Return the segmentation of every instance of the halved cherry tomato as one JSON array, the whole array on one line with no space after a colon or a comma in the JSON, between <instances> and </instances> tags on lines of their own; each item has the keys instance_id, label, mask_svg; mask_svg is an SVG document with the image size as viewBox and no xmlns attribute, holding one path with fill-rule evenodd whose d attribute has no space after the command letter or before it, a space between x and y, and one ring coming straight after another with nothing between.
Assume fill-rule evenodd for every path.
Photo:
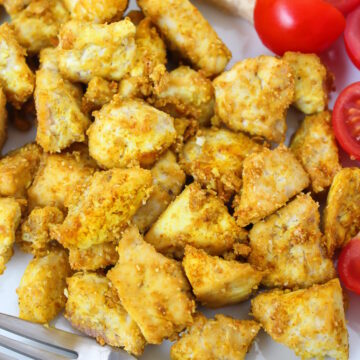
<instances>
[{"instance_id":1,"label":"halved cherry tomato","mask_svg":"<svg viewBox=\"0 0 360 360\"><path fill-rule=\"evenodd\" d=\"M360 6L360 0L324 0L326 1L334 6L338 9L344 14L346 15L347 14L354 10L359 4Z\"/></svg>"},{"instance_id":2,"label":"halved cherry tomato","mask_svg":"<svg viewBox=\"0 0 360 360\"><path fill-rule=\"evenodd\" d=\"M348 54L355 66L357 66L360 70L360 7L348 15L347 20L344 36L345 43Z\"/></svg>"},{"instance_id":3,"label":"halved cherry tomato","mask_svg":"<svg viewBox=\"0 0 360 360\"><path fill-rule=\"evenodd\" d=\"M339 96L335 104L332 116L332 122L335 135L342 148L350 155L360 160L360 82L356 82L343 90Z\"/></svg>"},{"instance_id":4,"label":"halved cherry tomato","mask_svg":"<svg viewBox=\"0 0 360 360\"><path fill-rule=\"evenodd\" d=\"M266 46L278 55L282 55L285 51L298 51L306 53L320 53L327 49L342 33L345 27L345 19L342 13L333 6L322 0L257 0L254 13L255 27L259 36L264 44Z\"/></svg>"},{"instance_id":5,"label":"halved cherry tomato","mask_svg":"<svg viewBox=\"0 0 360 360\"><path fill-rule=\"evenodd\" d=\"M339 257L338 264L338 268L339 276L346 288L359 294L360 294L360 237L356 237L349 242L342 250Z\"/></svg>"}]
</instances>

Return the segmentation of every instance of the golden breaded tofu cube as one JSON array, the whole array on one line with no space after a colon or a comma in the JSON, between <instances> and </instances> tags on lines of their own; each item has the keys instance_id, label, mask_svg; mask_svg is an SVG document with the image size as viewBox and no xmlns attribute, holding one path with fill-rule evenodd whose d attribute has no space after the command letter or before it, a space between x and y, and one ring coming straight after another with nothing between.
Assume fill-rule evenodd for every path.
<instances>
[{"instance_id":1,"label":"golden breaded tofu cube","mask_svg":"<svg viewBox=\"0 0 360 360\"><path fill-rule=\"evenodd\" d=\"M256 153L251 155L246 158L243 164L243 186L241 192L235 198L233 205L235 209L234 215L237 219L238 224L243 227L251 223L255 223L274 212L285 204L289 200L308 186L310 182L309 177L293 153L285 145L281 145L274 150L270 150L265 147L262 152Z\"/></svg>"},{"instance_id":2,"label":"golden breaded tofu cube","mask_svg":"<svg viewBox=\"0 0 360 360\"><path fill-rule=\"evenodd\" d=\"M89 144L90 155L95 159L100 166L105 168L141 166L150 166L157 160L158 156L166 150L175 141L176 135L173 119L167 114L152 107L142 100L134 99L122 99L116 96L110 103L106 105L99 111L94 113L95 120L88 130Z\"/></svg>"},{"instance_id":3,"label":"golden breaded tofu cube","mask_svg":"<svg viewBox=\"0 0 360 360\"><path fill-rule=\"evenodd\" d=\"M66 302L66 298L64 292L66 285L66 279L70 274L71 270L68 261L68 257L65 250L60 249L51 251L46 255L42 257L37 257L32 260L27 267L22 278L19 286L17 290L20 314L18 315L22 319L39 323L47 323L53 319L64 307Z\"/></svg>"},{"instance_id":4,"label":"golden breaded tofu cube","mask_svg":"<svg viewBox=\"0 0 360 360\"><path fill-rule=\"evenodd\" d=\"M159 344L165 339L174 339L183 329L192 324L193 320L192 315L195 310L195 303L192 298L190 286L183 272L181 264L156 252L153 246L144 241L136 227L129 227L123 234L118 246L119 260L116 266L106 274L116 290L124 308L139 326L147 342L151 344Z\"/></svg>"},{"instance_id":5,"label":"golden breaded tofu cube","mask_svg":"<svg viewBox=\"0 0 360 360\"><path fill-rule=\"evenodd\" d=\"M336 173L342 168L339 162L338 149L331 124L331 114L328 112L323 112L318 114L306 117L292 139L290 147L309 175L310 177L312 189L315 193L322 191L330 186Z\"/></svg>"},{"instance_id":6,"label":"golden breaded tofu cube","mask_svg":"<svg viewBox=\"0 0 360 360\"><path fill-rule=\"evenodd\" d=\"M225 129L209 128L201 128L194 137L189 140L184 146L180 155L180 164L188 175L193 176L195 180L209 189L216 190L220 198L227 202L235 192L239 192L241 188L241 177L243 162L246 157L251 154L262 150L262 146L258 144L242 133L235 133Z\"/></svg>"},{"instance_id":7,"label":"golden breaded tofu cube","mask_svg":"<svg viewBox=\"0 0 360 360\"><path fill-rule=\"evenodd\" d=\"M107 344L117 347L122 347L128 352L138 356L142 354L145 344L145 340L138 326L125 310L121 304L115 291L112 289L110 281L104 276L94 273L78 273L67 279L68 290L68 298L65 310L65 316L72 326L87 335L93 337L102 345Z\"/></svg>"},{"instance_id":8,"label":"golden breaded tofu cube","mask_svg":"<svg viewBox=\"0 0 360 360\"><path fill-rule=\"evenodd\" d=\"M185 183L186 177L176 160L175 154L168 150L158 161L151 170L153 182L153 189L148 200L147 200L146 204L139 208L132 220L133 224L137 226L142 234L148 230L148 229L158 218L181 191Z\"/></svg>"},{"instance_id":9,"label":"golden breaded tofu cube","mask_svg":"<svg viewBox=\"0 0 360 360\"><path fill-rule=\"evenodd\" d=\"M23 10L12 17L11 23L14 29L15 34L19 44L25 48L29 54L34 54L39 53L41 49L57 45L58 41L57 37L61 24L65 23L69 18L69 14L62 1L63 0L32 0L32 2Z\"/></svg>"},{"instance_id":10,"label":"golden breaded tofu cube","mask_svg":"<svg viewBox=\"0 0 360 360\"><path fill-rule=\"evenodd\" d=\"M201 69L206 76L210 77L218 74L222 72L231 58L231 52L221 40L208 22L202 15L198 9L188 0L136 0L139 6L147 17L151 19L165 37L170 46L170 49L178 51L182 57L190 61L193 66L197 69Z\"/></svg>"},{"instance_id":11,"label":"golden breaded tofu cube","mask_svg":"<svg viewBox=\"0 0 360 360\"><path fill-rule=\"evenodd\" d=\"M182 258L184 253L184 249L187 244L203 249L211 255L221 255L226 251L232 249L234 243L238 241L242 242L247 239L247 232L237 226L235 220L228 212L228 210L221 200L214 195L204 190L196 183L192 183L174 200L153 225L145 236L145 240L155 246L156 250L164 254L178 258Z\"/></svg>"},{"instance_id":12,"label":"golden breaded tofu cube","mask_svg":"<svg viewBox=\"0 0 360 360\"><path fill-rule=\"evenodd\" d=\"M26 51L19 45L12 27L6 22L0 26L0 83L4 91L8 101L16 108L19 109L29 98L33 94L35 79L34 75L28 66L25 59Z\"/></svg>"},{"instance_id":13,"label":"golden breaded tofu cube","mask_svg":"<svg viewBox=\"0 0 360 360\"><path fill-rule=\"evenodd\" d=\"M21 11L23 9L34 0L2 0L0 3L4 6L7 13L12 16L17 13Z\"/></svg>"},{"instance_id":14,"label":"golden breaded tofu cube","mask_svg":"<svg viewBox=\"0 0 360 360\"><path fill-rule=\"evenodd\" d=\"M117 243L109 242L111 243L103 243L92 246L86 249L82 249L75 247L69 247L69 259L70 265L73 270L92 271L105 268L112 265L115 265L118 260L118 254L116 250Z\"/></svg>"},{"instance_id":15,"label":"golden breaded tofu cube","mask_svg":"<svg viewBox=\"0 0 360 360\"><path fill-rule=\"evenodd\" d=\"M36 74L36 86L34 95L38 124L36 140L39 145L47 152L59 152L76 142L85 142L85 132L90 124L90 120L81 110L82 89L79 85L73 84L70 81L63 79L57 68L57 58L58 50L49 48L42 51L40 56L41 68Z\"/></svg>"},{"instance_id":16,"label":"golden breaded tofu cube","mask_svg":"<svg viewBox=\"0 0 360 360\"><path fill-rule=\"evenodd\" d=\"M210 256L203 250L187 245L185 249L185 255L182 263L187 277L192 287L197 300L201 302L202 305L214 308L220 307L241 302L249 298L252 293L256 290L262 278L262 273L253 268L249 263L241 263L233 260L228 261L216 256Z\"/></svg>"},{"instance_id":17,"label":"golden breaded tofu cube","mask_svg":"<svg viewBox=\"0 0 360 360\"><path fill-rule=\"evenodd\" d=\"M208 319L200 313L197 313L194 323L181 338L172 346L170 355L172 360L220 360L231 359L244 360L244 359L260 329L260 325L257 322L249 320L237 320L221 314L215 315L215 319Z\"/></svg>"},{"instance_id":18,"label":"golden breaded tofu cube","mask_svg":"<svg viewBox=\"0 0 360 360\"><path fill-rule=\"evenodd\" d=\"M151 171L138 168L131 169L114 169L107 171L100 171L95 173L84 185L83 189L79 189L79 196L77 201L70 205L68 213L62 225L57 226L54 230L55 239L59 241L64 247L77 247L81 249L87 249L94 245L110 242L114 242L119 239L120 235L140 206L146 201L150 194L152 183Z\"/></svg>"},{"instance_id":19,"label":"golden breaded tofu cube","mask_svg":"<svg viewBox=\"0 0 360 360\"><path fill-rule=\"evenodd\" d=\"M291 292L276 290L261 294L252 300L252 312L256 320L260 322L266 331L274 340L287 346L295 352L302 359L308 359L312 358L323 359L328 356L338 360L348 360L348 336L344 311L343 295L339 280L335 279L323 285L315 285L308 289Z\"/></svg>"},{"instance_id":20,"label":"golden breaded tofu cube","mask_svg":"<svg viewBox=\"0 0 360 360\"><path fill-rule=\"evenodd\" d=\"M188 117L197 120L201 126L209 124L210 120L214 113L215 96L212 82L201 73L194 70L187 66L181 66L170 72L165 72L155 83L154 90L154 94L151 100L155 107L168 113L174 117Z\"/></svg>"},{"instance_id":21,"label":"golden breaded tofu cube","mask_svg":"<svg viewBox=\"0 0 360 360\"><path fill-rule=\"evenodd\" d=\"M215 88L216 100L215 111L224 124L234 131L243 131L252 135L262 137L278 143L285 140L286 126L286 121L285 121L287 110L293 100L294 92L294 79L289 65L284 61L275 57L269 56L259 56L261 57L247 59L237 63L233 67L230 71L225 72L216 78L213 83Z\"/></svg>"},{"instance_id":22,"label":"golden breaded tofu cube","mask_svg":"<svg viewBox=\"0 0 360 360\"><path fill-rule=\"evenodd\" d=\"M326 238L326 245L330 256L332 256L335 250L344 246L360 231L360 168L345 168L338 172L334 179L329 191L324 216L324 227Z\"/></svg>"},{"instance_id":23,"label":"golden breaded tofu cube","mask_svg":"<svg viewBox=\"0 0 360 360\"><path fill-rule=\"evenodd\" d=\"M0 85L0 154L7 137L7 118L6 101L6 97L1 87Z\"/></svg>"},{"instance_id":24,"label":"golden breaded tofu cube","mask_svg":"<svg viewBox=\"0 0 360 360\"><path fill-rule=\"evenodd\" d=\"M129 71L132 66L136 51L135 36L136 28L129 19L109 24L95 24L73 20L68 22L62 26L59 35L59 67L62 75L72 81L88 83L95 76L102 77L108 80L114 80L118 81Z\"/></svg>"},{"instance_id":25,"label":"golden breaded tofu cube","mask_svg":"<svg viewBox=\"0 0 360 360\"><path fill-rule=\"evenodd\" d=\"M331 87L331 82L329 74L326 68L317 55L313 54L305 54L294 52L286 52L283 57L283 58L290 66L294 75L295 83L295 94L293 104L299 110L308 115L321 112L327 109L328 101L328 94Z\"/></svg>"},{"instance_id":26,"label":"golden breaded tofu cube","mask_svg":"<svg viewBox=\"0 0 360 360\"><path fill-rule=\"evenodd\" d=\"M50 235L50 230L53 225L62 223L64 219L64 215L58 208L47 206L46 207L33 209L26 220L21 224L20 241L23 249L32 253L36 256L43 256L51 249L52 243L52 239Z\"/></svg>"},{"instance_id":27,"label":"golden breaded tofu cube","mask_svg":"<svg viewBox=\"0 0 360 360\"><path fill-rule=\"evenodd\" d=\"M90 80L87 89L82 100L82 108L84 113L91 113L95 110L99 110L106 104L110 102L113 96L117 93L118 89L118 84L113 81L108 81L99 77L95 77Z\"/></svg>"},{"instance_id":28,"label":"golden breaded tofu cube","mask_svg":"<svg viewBox=\"0 0 360 360\"><path fill-rule=\"evenodd\" d=\"M316 283L323 283L335 277L336 273L331 259L326 256L326 251L322 248L324 239L319 227L320 223L319 205L312 199L310 195L300 194L297 198L266 219L255 224L249 232L251 251L248 261L252 265L265 273L262 284L268 287L301 288L310 286Z\"/></svg>"},{"instance_id":29,"label":"golden breaded tofu cube","mask_svg":"<svg viewBox=\"0 0 360 360\"><path fill-rule=\"evenodd\" d=\"M76 20L88 22L99 23L104 23L117 21L121 20L122 16L128 5L128 0L64 0L65 5L71 13L71 17Z\"/></svg>"},{"instance_id":30,"label":"golden breaded tofu cube","mask_svg":"<svg viewBox=\"0 0 360 360\"><path fill-rule=\"evenodd\" d=\"M20 223L21 217L21 209L19 203L15 199L9 198L0 198L0 276L5 270L5 265L10 259L13 253L13 245L15 241L15 233L17 228Z\"/></svg>"},{"instance_id":31,"label":"golden breaded tofu cube","mask_svg":"<svg viewBox=\"0 0 360 360\"><path fill-rule=\"evenodd\" d=\"M40 162L41 154L41 149L35 144L28 144L20 148L9 153L0 160L0 196L8 196L21 197L25 196L26 190L31 184Z\"/></svg>"}]
</instances>

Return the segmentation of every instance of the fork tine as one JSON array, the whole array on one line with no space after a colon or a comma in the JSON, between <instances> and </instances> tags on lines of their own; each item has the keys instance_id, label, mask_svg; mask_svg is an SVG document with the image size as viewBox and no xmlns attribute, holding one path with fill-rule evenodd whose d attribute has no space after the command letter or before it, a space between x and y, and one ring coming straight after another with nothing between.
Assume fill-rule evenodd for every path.
<instances>
[{"instance_id":1,"label":"fork tine","mask_svg":"<svg viewBox=\"0 0 360 360\"><path fill-rule=\"evenodd\" d=\"M46 360L50 359L55 360L67 360L70 358L53 353L49 352L45 350L39 349L32 346L10 338L0 335L0 345L6 348L14 351L37 360Z\"/></svg>"},{"instance_id":2,"label":"fork tine","mask_svg":"<svg viewBox=\"0 0 360 360\"><path fill-rule=\"evenodd\" d=\"M0 360L16 360L16 359L8 355L6 355L2 353L0 353Z\"/></svg>"}]
</instances>

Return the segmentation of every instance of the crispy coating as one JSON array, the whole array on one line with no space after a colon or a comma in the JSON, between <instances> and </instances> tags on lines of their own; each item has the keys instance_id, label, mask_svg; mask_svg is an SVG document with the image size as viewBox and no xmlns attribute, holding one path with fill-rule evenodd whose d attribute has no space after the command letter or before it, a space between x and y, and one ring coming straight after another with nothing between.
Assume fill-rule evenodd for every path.
<instances>
[{"instance_id":1,"label":"crispy coating","mask_svg":"<svg viewBox=\"0 0 360 360\"><path fill-rule=\"evenodd\" d=\"M243 131L255 136L259 136L278 143L285 140L286 126L286 121L285 121L287 110L293 99L294 93L294 79L289 65L284 61L275 57L269 56L259 56L261 57L247 59L237 63L233 67L230 71L225 72L216 78L213 83L215 88L216 100L215 111L225 125L235 131Z\"/></svg>"},{"instance_id":2,"label":"crispy coating","mask_svg":"<svg viewBox=\"0 0 360 360\"><path fill-rule=\"evenodd\" d=\"M77 201L71 204L67 215L63 224L56 227L54 231L55 239L59 241L64 247L77 247L81 249L87 249L94 245L110 242L114 242L119 239L121 233L141 205L146 201L149 196L151 191L152 179L150 171L138 168L130 169L114 169L107 171L100 171L95 173L82 188L78 190L79 194Z\"/></svg>"},{"instance_id":3,"label":"crispy coating","mask_svg":"<svg viewBox=\"0 0 360 360\"><path fill-rule=\"evenodd\" d=\"M157 160L158 156L162 153L175 141L176 135L173 119L167 114L152 107L142 100L132 99L122 99L118 97L114 97L112 101L106 105L99 111L94 113L95 121L88 130L90 155L95 159L100 166L106 168L139 166L150 166Z\"/></svg>"},{"instance_id":4,"label":"crispy coating","mask_svg":"<svg viewBox=\"0 0 360 360\"><path fill-rule=\"evenodd\" d=\"M343 295L339 280L335 279L323 285L315 285L308 289L291 292L276 290L258 295L252 302L252 312L254 316L263 326L265 330L274 340L287 346L295 352L302 359L308 359L312 358L323 359L327 356L339 360L348 360L348 336L344 312Z\"/></svg>"},{"instance_id":5,"label":"crispy coating","mask_svg":"<svg viewBox=\"0 0 360 360\"><path fill-rule=\"evenodd\" d=\"M300 194L297 198L266 219L255 224L249 233L251 252L248 260L256 269L266 272L261 283L268 287L301 288L310 286L316 283L323 283L335 277L336 273L331 259L327 257L326 251L323 247L323 236L319 228L320 222L319 205L312 199L310 195Z\"/></svg>"},{"instance_id":6,"label":"crispy coating","mask_svg":"<svg viewBox=\"0 0 360 360\"><path fill-rule=\"evenodd\" d=\"M23 197L25 194L27 189L31 184L40 162L41 150L36 144L28 144L20 148L9 153L0 160L0 196L4 196Z\"/></svg>"},{"instance_id":7,"label":"crispy coating","mask_svg":"<svg viewBox=\"0 0 360 360\"><path fill-rule=\"evenodd\" d=\"M182 57L190 61L196 69L201 69L206 76L213 76L222 72L231 58L231 53L224 43L223 43L214 30L196 7L191 4L189 0L136 0L139 6L147 17L148 16L165 37L170 46L170 49L178 51Z\"/></svg>"},{"instance_id":8,"label":"crispy coating","mask_svg":"<svg viewBox=\"0 0 360 360\"><path fill-rule=\"evenodd\" d=\"M0 276L5 270L5 265L10 259L13 253L13 245L15 241L15 233L17 228L20 223L21 217L21 209L19 203L15 199L9 198L0 198Z\"/></svg>"},{"instance_id":9,"label":"crispy coating","mask_svg":"<svg viewBox=\"0 0 360 360\"><path fill-rule=\"evenodd\" d=\"M49 252L48 254L42 257L37 257L32 260L27 267L22 278L19 286L17 290L20 314L18 315L22 319L39 323L47 323L53 319L63 308L66 302L66 298L64 294L64 290L66 286L66 279L70 274L71 271L69 266L67 253L63 249L58 249Z\"/></svg>"},{"instance_id":10,"label":"crispy coating","mask_svg":"<svg viewBox=\"0 0 360 360\"><path fill-rule=\"evenodd\" d=\"M94 273L78 273L67 279L68 291L68 298L65 310L65 316L72 326L82 332L96 339L101 345L107 344L117 347L123 347L126 351L135 355L141 355L144 349L145 341L138 326L121 305L116 293L111 287L110 281L104 276Z\"/></svg>"},{"instance_id":11,"label":"crispy coating","mask_svg":"<svg viewBox=\"0 0 360 360\"><path fill-rule=\"evenodd\" d=\"M182 269L181 264L174 260L169 259L156 251L152 245L145 242L136 227L128 227L118 245L119 259L117 264L107 275L118 294L122 304L126 310L139 326L147 342L154 344L159 344L165 339L173 339L186 327L192 324L193 320L192 315L195 310L195 303L192 298L190 287Z\"/></svg>"},{"instance_id":12,"label":"crispy coating","mask_svg":"<svg viewBox=\"0 0 360 360\"><path fill-rule=\"evenodd\" d=\"M168 113L174 117L186 117L196 119L200 125L205 125L209 124L210 120L214 113L215 96L212 82L201 73L194 70L187 66L181 66L170 72L165 72L155 83L154 90L154 94L151 100L154 106Z\"/></svg>"},{"instance_id":13,"label":"crispy coating","mask_svg":"<svg viewBox=\"0 0 360 360\"><path fill-rule=\"evenodd\" d=\"M111 101L112 97L116 94L118 90L118 86L117 82L112 81L108 81L100 77L95 77L90 80L87 89L82 100L82 108L84 113L91 113L95 110L100 110L103 106Z\"/></svg>"},{"instance_id":14,"label":"crispy coating","mask_svg":"<svg viewBox=\"0 0 360 360\"><path fill-rule=\"evenodd\" d=\"M197 133L197 134L186 143L180 155L180 164L188 175L193 176L196 181L209 189L216 190L219 197L227 202L235 192L239 192L241 188L241 177L243 162L246 157L251 154L262 150L262 146L258 144L242 133L235 133L225 129L210 128L212 129L202 128Z\"/></svg>"},{"instance_id":15,"label":"crispy coating","mask_svg":"<svg viewBox=\"0 0 360 360\"><path fill-rule=\"evenodd\" d=\"M146 235L145 240L153 245L160 252L180 259L184 253L184 249L187 244L203 249L211 255L219 255L232 248L234 243L238 241L243 242L247 237L247 232L237 226L235 220L228 212L228 210L221 200L214 195L201 189L199 184L193 183L186 188L168 207L150 229Z\"/></svg>"},{"instance_id":16,"label":"crispy coating","mask_svg":"<svg viewBox=\"0 0 360 360\"><path fill-rule=\"evenodd\" d=\"M90 120L81 110L81 106L82 90L80 86L72 83L62 77L58 70L57 58L58 50L49 48L42 51L40 56L41 68L36 74L36 86L34 94L38 123L36 140L46 152L59 152L75 142L85 142L85 132L90 124Z\"/></svg>"},{"instance_id":17,"label":"crispy coating","mask_svg":"<svg viewBox=\"0 0 360 360\"><path fill-rule=\"evenodd\" d=\"M249 298L252 293L256 290L262 278L262 273L253 268L249 263L241 263L233 260L228 261L216 256L210 256L203 250L187 245L185 249L185 255L182 263L187 277L192 287L197 300L201 302L202 305L214 308L220 307L241 302Z\"/></svg>"},{"instance_id":18,"label":"crispy coating","mask_svg":"<svg viewBox=\"0 0 360 360\"><path fill-rule=\"evenodd\" d=\"M177 134L175 142L171 147L171 148L175 153L180 154L183 148L185 142L187 141L196 134L199 128L199 124L196 120L192 119L182 118L174 118L174 126Z\"/></svg>"},{"instance_id":19,"label":"crispy coating","mask_svg":"<svg viewBox=\"0 0 360 360\"><path fill-rule=\"evenodd\" d=\"M23 10L12 17L12 25L19 44L25 48L29 54L34 54L39 53L41 49L57 45L58 41L57 37L61 24L65 23L69 18L69 14L62 1L63 0L32 0L30 4Z\"/></svg>"},{"instance_id":20,"label":"crispy coating","mask_svg":"<svg viewBox=\"0 0 360 360\"><path fill-rule=\"evenodd\" d=\"M141 233L145 233L149 228L158 218L181 191L185 183L186 178L185 174L177 163L176 158L173 152L167 151L154 166L151 171L153 182L153 189L148 200L147 200L146 204L139 208L132 220L133 224L137 226Z\"/></svg>"},{"instance_id":21,"label":"crispy coating","mask_svg":"<svg viewBox=\"0 0 360 360\"><path fill-rule=\"evenodd\" d=\"M266 148L261 152L253 154L247 157L244 162L242 175L243 181L243 186L241 192L235 197L234 204L235 211L234 215L237 219L239 226L246 226L251 223L253 224L271 214L284 205L287 201L307 187L310 183L309 178L299 162L291 151L283 145L281 145L273 151Z\"/></svg>"},{"instance_id":22,"label":"crispy coating","mask_svg":"<svg viewBox=\"0 0 360 360\"><path fill-rule=\"evenodd\" d=\"M215 315L215 319L208 319L199 312L195 318L195 322L180 339L171 347L171 360L229 360L231 359L244 360L246 355L250 348L253 341L260 329L260 325L257 322L249 320L237 320L230 317L219 314Z\"/></svg>"},{"instance_id":23,"label":"crispy coating","mask_svg":"<svg viewBox=\"0 0 360 360\"><path fill-rule=\"evenodd\" d=\"M326 245L330 256L332 256L335 250L344 246L360 231L360 168L345 168L338 172L334 179L329 191L324 216L324 227L326 238Z\"/></svg>"},{"instance_id":24,"label":"crispy coating","mask_svg":"<svg viewBox=\"0 0 360 360\"><path fill-rule=\"evenodd\" d=\"M16 36L11 26L5 22L0 27L0 83L5 93L7 99L15 108L19 109L23 103L25 103L33 93L35 80L34 75L28 66L25 60L26 51L19 44L16 39Z\"/></svg>"},{"instance_id":25,"label":"crispy coating","mask_svg":"<svg viewBox=\"0 0 360 360\"><path fill-rule=\"evenodd\" d=\"M336 173L342 168L339 161L338 149L331 124L331 115L328 111L318 114L306 117L292 139L290 147L309 175L311 182L312 190L317 193L322 191L330 186Z\"/></svg>"},{"instance_id":26,"label":"crispy coating","mask_svg":"<svg viewBox=\"0 0 360 360\"><path fill-rule=\"evenodd\" d=\"M23 249L32 253L36 256L44 256L51 248L53 240L50 235L50 230L53 225L62 223L64 219L64 215L58 208L47 206L46 207L33 209L26 220L21 224L20 241Z\"/></svg>"},{"instance_id":27,"label":"crispy coating","mask_svg":"<svg viewBox=\"0 0 360 360\"><path fill-rule=\"evenodd\" d=\"M19 12L23 9L34 0L2 0L1 2L5 8L6 12L12 16Z\"/></svg>"},{"instance_id":28,"label":"crispy coating","mask_svg":"<svg viewBox=\"0 0 360 360\"><path fill-rule=\"evenodd\" d=\"M129 19L109 24L95 24L73 20L66 23L61 29L59 35L59 67L62 75L72 81L88 83L95 76L102 77L108 80L115 80L119 81L131 68L136 53L135 34L136 28Z\"/></svg>"},{"instance_id":29,"label":"crispy coating","mask_svg":"<svg viewBox=\"0 0 360 360\"><path fill-rule=\"evenodd\" d=\"M290 66L294 74L295 84L295 94L293 104L299 110L308 115L321 112L327 109L328 101L328 94L331 86L330 81L330 75L318 56L314 54L305 54L294 52L286 52L283 57L283 58Z\"/></svg>"},{"instance_id":30,"label":"crispy coating","mask_svg":"<svg viewBox=\"0 0 360 360\"><path fill-rule=\"evenodd\" d=\"M7 137L7 118L6 101L6 97L1 87L0 85L0 154Z\"/></svg>"},{"instance_id":31,"label":"crispy coating","mask_svg":"<svg viewBox=\"0 0 360 360\"><path fill-rule=\"evenodd\" d=\"M128 5L128 0L64 0L65 5L71 13L71 17L76 20L87 22L100 23L105 23L110 22L117 21L121 20L122 16Z\"/></svg>"}]
</instances>

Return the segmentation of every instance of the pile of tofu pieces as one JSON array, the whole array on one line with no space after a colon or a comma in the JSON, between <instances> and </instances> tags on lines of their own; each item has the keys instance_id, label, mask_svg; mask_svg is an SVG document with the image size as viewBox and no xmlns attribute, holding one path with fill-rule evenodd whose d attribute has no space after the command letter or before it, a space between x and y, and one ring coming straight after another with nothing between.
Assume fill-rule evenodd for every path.
<instances>
[{"instance_id":1,"label":"pile of tofu pieces","mask_svg":"<svg viewBox=\"0 0 360 360\"><path fill-rule=\"evenodd\" d=\"M0 144L6 140L6 122L32 113L37 119L36 141L0 157L0 275L12 257L14 244L35 256L27 267L17 290L21 319L47 324L62 311L73 327L96 339L100 343L122 348L139 357L147 344L160 344L166 339L175 341L170 353L171 359L244 359L261 327L276 341L286 345L302 359L332 357L338 360L348 359L348 340L342 290L333 263L334 254L360 230L360 168L341 168L328 109L328 95L332 88L332 76L316 55L288 52L283 57L265 56L242 60L225 72L231 53L199 11L187 0L137 0L140 11L126 12L128 0L0 0L11 18L0 27ZM233 319L220 313L208 320L197 308L198 304L215 309L250 299L252 320ZM289 146L285 146L287 111L291 105L305 115ZM324 214L320 217L318 197L328 197Z\"/></svg>"}]
</instances>

